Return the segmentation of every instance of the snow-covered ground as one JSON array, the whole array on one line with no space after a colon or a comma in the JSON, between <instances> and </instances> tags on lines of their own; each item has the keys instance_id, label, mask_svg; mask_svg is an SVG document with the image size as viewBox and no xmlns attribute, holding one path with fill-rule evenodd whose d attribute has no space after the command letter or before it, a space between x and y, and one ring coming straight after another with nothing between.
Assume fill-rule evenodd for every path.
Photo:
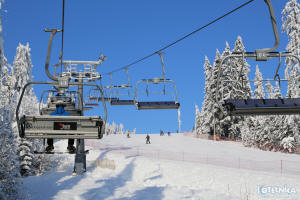
<instances>
[{"instance_id":1,"label":"snow-covered ground","mask_svg":"<svg viewBox=\"0 0 300 200\"><path fill-rule=\"evenodd\" d=\"M43 175L24 179L24 191L29 199L68 199L72 200L81 199L100 200L105 199L109 200L116 199L123 200L130 199L145 200L168 199L172 200L181 199L206 199L225 200L240 199L244 200L275 199L300 199L300 155L295 155L272 152L261 151L257 149L243 147L240 143L228 142L218 142L198 139L191 137L173 134L168 136L151 135L151 144L145 144L145 135L136 134L128 138L124 135L112 135L106 136L101 140L86 140L86 149L91 149L87 157L87 171L84 175L72 176L72 172L74 161L74 155L45 155L49 156L56 156L63 160L59 167ZM105 158L114 162L115 169L98 166ZM62 140L55 144L57 150L63 150L67 144Z\"/></svg>"}]
</instances>

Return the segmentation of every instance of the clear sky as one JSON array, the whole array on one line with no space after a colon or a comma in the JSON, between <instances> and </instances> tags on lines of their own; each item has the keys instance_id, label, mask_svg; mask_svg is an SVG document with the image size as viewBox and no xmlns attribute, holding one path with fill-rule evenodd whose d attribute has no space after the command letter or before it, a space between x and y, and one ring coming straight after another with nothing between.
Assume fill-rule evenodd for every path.
<instances>
[{"instance_id":1,"label":"clear sky","mask_svg":"<svg viewBox=\"0 0 300 200\"><path fill-rule=\"evenodd\" d=\"M105 73L126 65L157 50L202 26L247 1L243 0L211 0L207 1L193 0L184 1L176 0L156 0L150 1L133 0L129 1L119 0L92 0L86 1L72 0L66 0L65 13L64 60L97 60L101 51L108 58L99 68L98 72ZM256 0L240 10L164 51L164 57L167 77L175 81L177 86L181 109L182 131L190 131L194 125L195 111L195 104L201 108L204 94L205 77L203 67L205 55L209 58L212 64L217 50L224 51L226 40L233 49L238 34L242 37L246 50L251 51L255 49L271 47L274 43L268 9L263 0ZM49 35L42 30L46 28L61 28L62 0L28 0L24 1L16 0L6 0L2 9L3 36L4 41L5 55L12 65L16 49L19 43L25 44L29 42L32 56L34 80L39 81L50 80L45 76L44 67ZM108 122L124 123L125 129L131 130L137 127L137 133L159 132L159 130L175 132L178 128L177 117L177 110L154 110L138 111L134 106L114 107L108 105ZM159 55L155 55L148 59L131 67L129 71L131 84L135 85L139 79L158 77L162 74ZM281 33L281 12L288 0L272 0L280 33ZM61 36L59 33L55 38L52 51L51 64L57 64L61 45ZM270 64L259 63L263 74L264 78L272 78L275 72L276 64ZM125 71L113 74L113 81L115 85L125 84L127 79ZM278 50L284 51L287 43L287 38L285 34L280 34L281 43ZM104 115L99 106L95 111L85 113L87 115ZM103 76L103 85L109 85L109 76ZM35 91L39 97L43 88L36 86ZM251 64L252 78L255 70L255 64ZM160 96L156 95L151 98L157 97L156 100L160 100Z\"/></svg>"}]
</instances>

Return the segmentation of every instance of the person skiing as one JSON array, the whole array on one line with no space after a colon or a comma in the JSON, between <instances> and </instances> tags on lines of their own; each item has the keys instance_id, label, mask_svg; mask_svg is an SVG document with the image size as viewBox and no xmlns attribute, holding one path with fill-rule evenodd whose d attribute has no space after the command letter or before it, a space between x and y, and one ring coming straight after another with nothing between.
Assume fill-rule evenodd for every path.
<instances>
[{"instance_id":1,"label":"person skiing","mask_svg":"<svg viewBox=\"0 0 300 200\"><path fill-rule=\"evenodd\" d=\"M128 129L126 133L128 139L129 137L130 139L130 131Z\"/></svg>"},{"instance_id":2,"label":"person skiing","mask_svg":"<svg viewBox=\"0 0 300 200\"><path fill-rule=\"evenodd\" d=\"M161 129L160 131L160 136L163 136L164 134L164 133Z\"/></svg>"},{"instance_id":3,"label":"person skiing","mask_svg":"<svg viewBox=\"0 0 300 200\"><path fill-rule=\"evenodd\" d=\"M168 136L172 135L171 134L169 130L168 132Z\"/></svg>"},{"instance_id":4,"label":"person skiing","mask_svg":"<svg viewBox=\"0 0 300 200\"><path fill-rule=\"evenodd\" d=\"M150 138L149 134L147 134L146 139L146 144L150 144Z\"/></svg>"}]
</instances>

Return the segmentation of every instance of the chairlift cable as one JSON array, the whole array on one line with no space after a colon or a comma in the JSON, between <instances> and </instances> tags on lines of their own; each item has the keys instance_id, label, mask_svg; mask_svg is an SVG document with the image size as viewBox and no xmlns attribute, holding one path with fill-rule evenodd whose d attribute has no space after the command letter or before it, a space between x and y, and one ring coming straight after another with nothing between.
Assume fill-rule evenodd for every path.
<instances>
[{"instance_id":1,"label":"chairlift cable","mask_svg":"<svg viewBox=\"0 0 300 200\"><path fill-rule=\"evenodd\" d=\"M151 57L159 52L164 50L174 45L187 38L200 31L217 22L227 16L237 11L238 10L254 1L255 0L249 0L249 1L237 7L223 15L215 19L201 27L186 35L171 43L162 48L157 51L154 52L131 63L127 65L114 70L113 71L102 74L103 75L109 75L112 73L114 73L130 67L134 65Z\"/></svg>"},{"instance_id":2,"label":"chairlift cable","mask_svg":"<svg viewBox=\"0 0 300 200\"><path fill-rule=\"evenodd\" d=\"M61 33L62 31L61 47L61 51L59 61L60 59L61 71L61 75L62 73L62 67L63 55L64 39L64 18L65 4L65 0L63 0L62 13L62 28Z\"/></svg>"}]
</instances>

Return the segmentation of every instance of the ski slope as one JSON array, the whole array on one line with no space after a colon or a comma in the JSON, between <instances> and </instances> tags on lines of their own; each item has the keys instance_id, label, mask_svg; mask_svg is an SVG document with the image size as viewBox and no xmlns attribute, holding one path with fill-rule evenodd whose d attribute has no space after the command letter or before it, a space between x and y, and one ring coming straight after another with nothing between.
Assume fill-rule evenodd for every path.
<instances>
[{"instance_id":1,"label":"ski slope","mask_svg":"<svg viewBox=\"0 0 300 200\"><path fill-rule=\"evenodd\" d=\"M91 200L98 199L111 200L115 199L124 200L128 199L147 200L164 199L168 200L185 199L225 200L246 199L250 200L267 199L300 199L300 155L296 155L262 151L257 149L243 147L240 143L228 142L218 142L206 140L175 134L168 136L151 135L151 144L145 144L145 135L136 134L128 138L124 135L112 135L106 136L101 140L86 140L86 149L91 149L87 157L87 171L84 175L72 176L72 172L74 160L74 155L53 155L62 161L59 167L43 175L23 179L24 193L27 199L68 199L72 200L87 199ZM63 150L68 143L62 140L55 143L56 150ZM99 163L105 159L113 162L114 166L103 166ZM276 189L281 188L281 192L275 191ZM291 189L286 193L286 188Z\"/></svg>"}]
</instances>

